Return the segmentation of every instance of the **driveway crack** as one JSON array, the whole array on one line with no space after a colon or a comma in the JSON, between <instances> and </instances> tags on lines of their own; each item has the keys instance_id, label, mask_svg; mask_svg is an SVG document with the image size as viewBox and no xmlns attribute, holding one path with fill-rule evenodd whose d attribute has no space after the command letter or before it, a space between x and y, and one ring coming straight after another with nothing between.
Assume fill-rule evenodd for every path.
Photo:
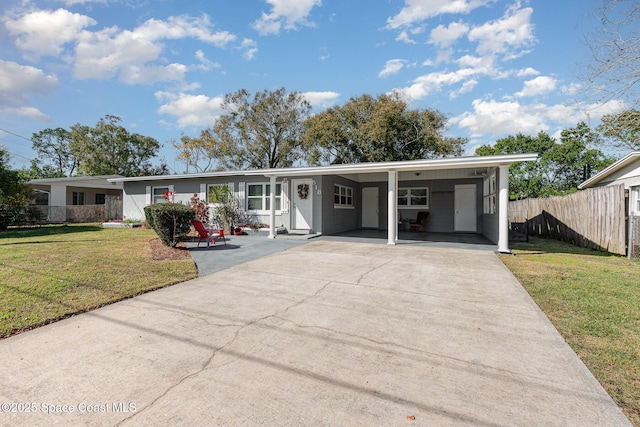
<instances>
[{"instance_id":1,"label":"driveway crack","mask_svg":"<svg viewBox=\"0 0 640 427\"><path fill-rule=\"evenodd\" d=\"M177 382L170 386L163 392L142 409L119 421L116 425L119 426L133 419L142 413L152 408L159 401L166 396L173 390L189 379L196 377L209 367L218 353L231 345L236 341L243 330L255 324L271 318L277 318L291 309L298 307L311 299L316 297L328 287L332 282L330 281L325 283L312 294L307 296L296 302L274 313L257 318L239 326L230 340L222 346L215 348L209 357L203 364L201 368L196 371L182 377ZM234 362L239 358L239 356L234 359L219 366L222 367Z\"/></svg>"}]
</instances>

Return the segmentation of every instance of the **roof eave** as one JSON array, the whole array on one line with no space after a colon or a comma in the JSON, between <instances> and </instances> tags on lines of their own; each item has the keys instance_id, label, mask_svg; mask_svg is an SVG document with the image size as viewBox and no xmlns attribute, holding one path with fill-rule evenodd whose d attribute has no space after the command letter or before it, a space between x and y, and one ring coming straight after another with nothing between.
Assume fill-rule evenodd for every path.
<instances>
[{"instance_id":1,"label":"roof eave","mask_svg":"<svg viewBox=\"0 0 640 427\"><path fill-rule=\"evenodd\" d=\"M629 153L611 165L592 177L577 186L579 190L590 188L603 180L603 179L621 169L636 160L636 158L640 158L640 151L634 151Z\"/></svg>"},{"instance_id":2,"label":"roof eave","mask_svg":"<svg viewBox=\"0 0 640 427\"><path fill-rule=\"evenodd\" d=\"M282 168L239 171L208 172L204 173L154 176L113 178L109 182L120 182L199 178L234 176L271 176L284 177L308 175L328 175L335 174L368 173L391 171L436 170L458 168L487 167L498 166L508 166L515 162L534 161L539 157L536 153L527 153L525 154L515 154L491 156L479 156L457 157L403 161L387 162L344 164L310 167Z\"/></svg>"}]
</instances>

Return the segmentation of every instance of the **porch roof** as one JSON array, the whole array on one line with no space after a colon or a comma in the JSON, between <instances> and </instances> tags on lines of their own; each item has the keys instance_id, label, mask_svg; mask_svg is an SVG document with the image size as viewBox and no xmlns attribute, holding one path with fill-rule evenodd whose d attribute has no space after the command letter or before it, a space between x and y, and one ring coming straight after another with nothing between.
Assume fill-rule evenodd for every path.
<instances>
[{"instance_id":1,"label":"porch roof","mask_svg":"<svg viewBox=\"0 0 640 427\"><path fill-rule=\"evenodd\" d=\"M333 175L375 173L390 171L405 172L419 171L472 168L482 168L502 166L508 166L516 162L536 160L538 156L535 152L525 154L518 154L487 156L470 156L402 161L328 165L324 166L266 169L235 171L221 171L185 174L135 177L119 177L107 179L111 182L124 182L170 180L196 178L243 176L290 177L316 175Z\"/></svg>"}]
</instances>

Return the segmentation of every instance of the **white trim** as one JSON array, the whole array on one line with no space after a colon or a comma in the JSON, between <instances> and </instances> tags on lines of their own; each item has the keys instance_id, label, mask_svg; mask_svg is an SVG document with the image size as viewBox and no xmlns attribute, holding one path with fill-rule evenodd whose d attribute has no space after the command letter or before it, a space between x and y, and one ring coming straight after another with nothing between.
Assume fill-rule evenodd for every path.
<instances>
[{"instance_id":1,"label":"white trim","mask_svg":"<svg viewBox=\"0 0 640 427\"><path fill-rule=\"evenodd\" d=\"M267 199L268 201L267 186L271 186L270 182L251 182L246 184L247 187L245 192L246 208L246 212L251 214L260 215L265 215L269 214L271 209L266 209ZM261 196L258 196L263 200L262 201L263 209L249 209L249 198L257 199L259 197L257 196L249 196L249 187L258 185L262 186ZM283 191L282 189L285 184L281 182L276 182L276 188L279 184L281 188L280 194L276 195L276 199L280 197L280 205L281 209L276 211L277 216L282 214L282 195Z\"/></svg>"},{"instance_id":2,"label":"white trim","mask_svg":"<svg viewBox=\"0 0 640 427\"><path fill-rule=\"evenodd\" d=\"M508 166L515 162L536 160L539 156L533 152L529 154L515 154L491 156L478 156L456 157L407 161L385 162L332 165L315 167L305 167L274 169L248 170L242 171L223 171L188 174L153 176L112 178L107 181L112 182L168 180L215 177L244 176L267 176L274 175L280 178L285 177L317 175L333 175L351 173L370 173L374 172L436 170L458 168L480 168L504 165Z\"/></svg>"},{"instance_id":3,"label":"white trim","mask_svg":"<svg viewBox=\"0 0 640 427\"><path fill-rule=\"evenodd\" d=\"M628 154L600 172L589 179L578 185L578 189L584 189L589 188L595 185L601 181L608 176L623 168L629 164L633 163L637 158L640 158L640 151L635 151Z\"/></svg>"}]
</instances>

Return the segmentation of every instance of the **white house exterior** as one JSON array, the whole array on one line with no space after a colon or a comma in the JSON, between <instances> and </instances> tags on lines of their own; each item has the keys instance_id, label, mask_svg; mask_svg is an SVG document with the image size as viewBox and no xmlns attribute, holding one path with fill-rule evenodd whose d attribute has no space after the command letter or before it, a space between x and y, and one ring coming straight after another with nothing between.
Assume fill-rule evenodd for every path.
<instances>
[{"instance_id":1,"label":"white house exterior","mask_svg":"<svg viewBox=\"0 0 640 427\"><path fill-rule=\"evenodd\" d=\"M631 215L640 216L640 151L635 151L628 154L588 180L579 185L578 189L624 184L625 189L629 190L629 212Z\"/></svg>"},{"instance_id":2,"label":"white house exterior","mask_svg":"<svg viewBox=\"0 0 640 427\"><path fill-rule=\"evenodd\" d=\"M201 200L207 200L211 186L228 185L244 210L270 226L270 238L276 237L276 228L282 226L293 232L309 232L321 234L333 234L362 228L387 230L388 244L395 244L398 236L398 226L404 219L416 219L418 212L430 212L425 231L455 233L480 233L497 245L500 251L508 253L508 168L514 162L536 160L537 154L510 155L461 157L391 162L349 164L312 167L212 172L191 174L118 178L113 178L108 181L123 184L124 219L143 219L145 206L163 200L162 193L171 192L174 202L185 203L196 193Z\"/></svg>"},{"instance_id":3,"label":"white house exterior","mask_svg":"<svg viewBox=\"0 0 640 427\"><path fill-rule=\"evenodd\" d=\"M107 180L122 177L119 175L108 175L106 176L90 176L36 179L27 182L36 191L36 205L47 207L47 219L51 222L66 222L69 218L69 207L104 205L106 196L122 196L122 183Z\"/></svg>"}]
</instances>

